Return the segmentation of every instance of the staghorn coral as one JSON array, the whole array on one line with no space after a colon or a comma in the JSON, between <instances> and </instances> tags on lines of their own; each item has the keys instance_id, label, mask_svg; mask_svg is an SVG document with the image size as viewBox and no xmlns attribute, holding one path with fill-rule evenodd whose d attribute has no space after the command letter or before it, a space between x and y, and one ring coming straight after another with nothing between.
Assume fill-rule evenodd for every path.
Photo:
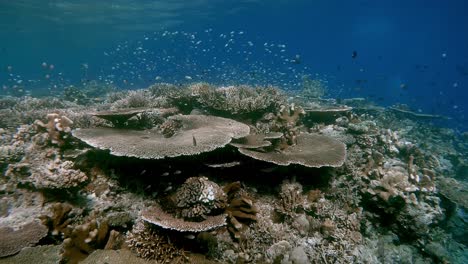
<instances>
[{"instance_id":1,"label":"staghorn coral","mask_svg":"<svg viewBox=\"0 0 468 264\"><path fill-rule=\"evenodd\" d=\"M9 227L0 227L0 257L3 257L15 254L23 248L34 245L47 235L47 228L43 225L35 221L22 225L17 231Z\"/></svg>"},{"instance_id":2,"label":"staghorn coral","mask_svg":"<svg viewBox=\"0 0 468 264\"><path fill-rule=\"evenodd\" d=\"M277 211L286 216L291 220L297 217L298 213L304 212L304 211L309 209L308 199L303 193L302 185L296 182L291 182L286 180L281 184L279 196L280 196L280 202L277 207Z\"/></svg>"},{"instance_id":3,"label":"staghorn coral","mask_svg":"<svg viewBox=\"0 0 468 264\"><path fill-rule=\"evenodd\" d=\"M280 104L284 103L285 99L284 97L278 89L272 87L260 88L253 88L245 86L229 86L211 90L207 89L198 91L199 97L198 102L204 107L214 111L219 111L233 115L243 114L256 115L275 110Z\"/></svg>"}]
</instances>

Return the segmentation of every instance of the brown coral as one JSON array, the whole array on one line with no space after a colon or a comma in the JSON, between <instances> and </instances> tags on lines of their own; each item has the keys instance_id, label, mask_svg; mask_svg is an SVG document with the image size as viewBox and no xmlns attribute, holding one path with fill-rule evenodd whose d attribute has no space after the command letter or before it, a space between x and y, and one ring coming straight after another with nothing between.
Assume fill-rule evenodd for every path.
<instances>
[{"instance_id":1,"label":"brown coral","mask_svg":"<svg viewBox=\"0 0 468 264\"><path fill-rule=\"evenodd\" d=\"M109 233L109 227L106 221L100 221L93 219L83 224L72 227L66 235L62 245L64 251L62 256L64 260L68 263L77 263L85 258L96 249L101 249L105 247L108 241Z\"/></svg>"},{"instance_id":2,"label":"brown coral","mask_svg":"<svg viewBox=\"0 0 468 264\"><path fill-rule=\"evenodd\" d=\"M70 204L66 203L54 203L51 208L52 212L52 216L45 215L40 217L44 225L48 227L51 232L52 236L61 236L65 233L68 226L72 221L69 215L73 208Z\"/></svg>"},{"instance_id":3,"label":"brown coral","mask_svg":"<svg viewBox=\"0 0 468 264\"><path fill-rule=\"evenodd\" d=\"M47 235L47 228L43 225L37 222L33 221L24 225L17 230L15 230L9 227L0 227L0 257L3 257L15 254L25 247L31 246L37 243L44 237Z\"/></svg>"},{"instance_id":4,"label":"brown coral","mask_svg":"<svg viewBox=\"0 0 468 264\"><path fill-rule=\"evenodd\" d=\"M171 261L176 262L177 258L182 260L186 258L183 250L178 248L172 244L168 236L164 235L156 229L142 222L138 222L131 232L127 233L127 239L126 241L130 249L140 257L146 259L159 261L157 263L167 263Z\"/></svg>"},{"instance_id":5,"label":"brown coral","mask_svg":"<svg viewBox=\"0 0 468 264\"><path fill-rule=\"evenodd\" d=\"M256 213L257 215L258 210L255 206L252 199L242 190L240 182L234 182L225 186L224 189L228 196L228 208L227 206L226 211L228 218L228 229L234 239L239 240L241 237L241 233L240 233L245 225L253 221L257 221Z\"/></svg>"},{"instance_id":6,"label":"brown coral","mask_svg":"<svg viewBox=\"0 0 468 264\"><path fill-rule=\"evenodd\" d=\"M158 205L154 205L146 210L142 211L141 215L143 220L147 222L155 225L160 227L164 229L175 230L181 232L199 232L206 231L220 227L224 226L226 223L226 215L222 214L214 216L207 216L205 220L198 222L191 221L187 221L183 219L174 217L174 216L166 212Z\"/></svg>"}]
</instances>

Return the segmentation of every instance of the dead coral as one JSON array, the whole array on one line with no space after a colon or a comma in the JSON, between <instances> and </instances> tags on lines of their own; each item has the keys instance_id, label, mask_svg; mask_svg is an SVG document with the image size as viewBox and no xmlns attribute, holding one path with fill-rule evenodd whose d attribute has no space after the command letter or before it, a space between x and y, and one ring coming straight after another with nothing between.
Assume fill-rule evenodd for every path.
<instances>
[{"instance_id":1,"label":"dead coral","mask_svg":"<svg viewBox=\"0 0 468 264\"><path fill-rule=\"evenodd\" d=\"M4 175L18 179L20 182L33 184L36 189L67 189L79 187L89 179L84 173L79 170L74 169L74 163L70 161L65 161L61 159L59 153L54 149L43 149L37 146L32 146L20 163L10 165Z\"/></svg>"},{"instance_id":2,"label":"dead coral","mask_svg":"<svg viewBox=\"0 0 468 264\"><path fill-rule=\"evenodd\" d=\"M43 128L47 130L51 143L57 145L61 146L65 144L65 140L69 137L71 130L71 126L73 125L73 121L66 116L55 113L51 113L47 115L48 122L45 125L42 121L38 120L35 121L34 124L41 128Z\"/></svg>"},{"instance_id":3,"label":"dead coral","mask_svg":"<svg viewBox=\"0 0 468 264\"><path fill-rule=\"evenodd\" d=\"M7 227L0 227L0 257L3 257L15 254L25 247L32 246L40 241L44 237L47 235L47 228L43 225L37 222L33 221L24 225L17 230Z\"/></svg>"}]
</instances>

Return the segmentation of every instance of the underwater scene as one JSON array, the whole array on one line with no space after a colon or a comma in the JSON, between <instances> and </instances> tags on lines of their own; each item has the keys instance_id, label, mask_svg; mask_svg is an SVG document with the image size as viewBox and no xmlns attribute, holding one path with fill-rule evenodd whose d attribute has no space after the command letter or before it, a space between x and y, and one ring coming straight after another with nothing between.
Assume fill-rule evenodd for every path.
<instances>
[{"instance_id":1,"label":"underwater scene","mask_svg":"<svg viewBox=\"0 0 468 264\"><path fill-rule=\"evenodd\" d=\"M357 0L57 0L0 0L0 263L47 263L151 264L162 263L269 263L273 264L340 263L468 263L468 1L404 0L385 1Z\"/></svg>"}]
</instances>

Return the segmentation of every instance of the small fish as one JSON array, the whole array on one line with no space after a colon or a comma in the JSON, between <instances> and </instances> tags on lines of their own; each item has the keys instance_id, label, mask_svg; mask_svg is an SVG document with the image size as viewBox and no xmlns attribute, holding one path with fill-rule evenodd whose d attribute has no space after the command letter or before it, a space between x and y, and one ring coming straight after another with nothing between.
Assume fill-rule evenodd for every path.
<instances>
[{"instance_id":1,"label":"small fish","mask_svg":"<svg viewBox=\"0 0 468 264\"><path fill-rule=\"evenodd\" d=\"M237 166L241 164L240 162L236 161L232 162L217 164L204 164L207 166L213 168L229 168Z\"/></svg>"},{"instance_id":2,"label":"small fish","mask_svg":"<svg viewBox=\"0 0 468 264\"><path fill-rule=\"evenodd\" d=\"M195 239L195 235L193 234L188 234L184 236L186 237L185 238L192 240Z\"/></svg>"},{"instance_id":3,"label":"small fish","mask_svg":"<svg viewBox=\"0 0 468 264\"><path fill-rule=\"evenodd\" d=\"M355 49L352 53L352 57L351 55L352 59L353 59L357 58L358 54L356 50Z\"/></svg>"},{"instance_id":4,"label":"small fish","mask_svg":"<svg viewBox=\"0 0 468 264\"><path fill-rule=\"evenodd\" d=\"M197 142L195 137L196 136L192 135L193 142L193 146L197 146Z\"/></svg>"},{"instance_id":5,"label":"small fish","mask_svg":"<svg viewBox=\"0 0 468 264\"><path fill-rule=\"evenodd\" d=\"M301 56L297 54L296 56L295 54L295 57L289 61L295 64L301 64Z\"/></svg>"}]
</instances>

